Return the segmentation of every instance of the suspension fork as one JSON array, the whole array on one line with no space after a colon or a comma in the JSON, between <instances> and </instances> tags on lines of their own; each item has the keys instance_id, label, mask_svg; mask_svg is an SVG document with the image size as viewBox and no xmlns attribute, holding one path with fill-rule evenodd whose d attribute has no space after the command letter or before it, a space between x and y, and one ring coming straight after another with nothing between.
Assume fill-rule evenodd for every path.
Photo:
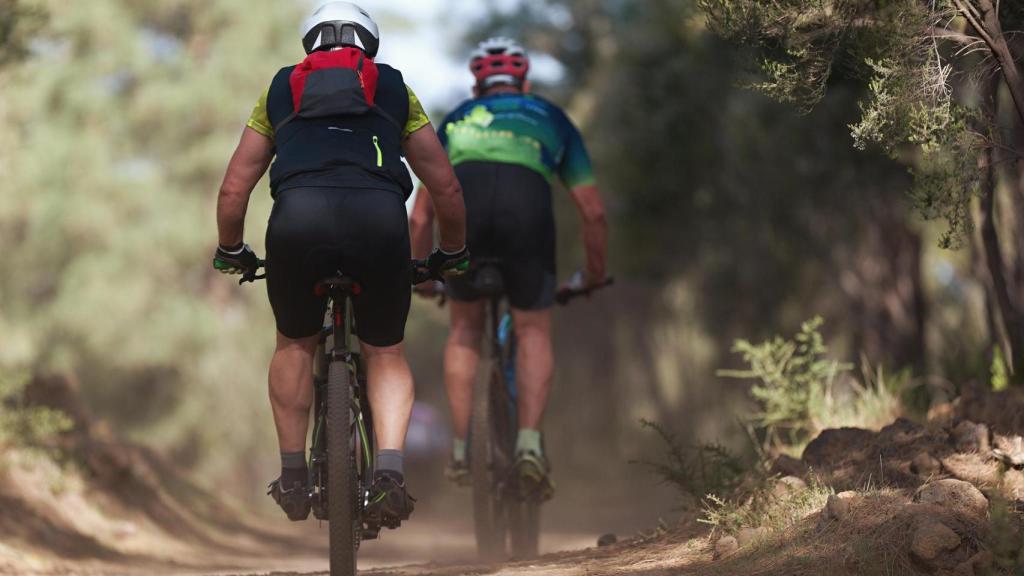
<instances>
[{"instance_id":1,"label":"suspension fork","mask_svg":"<svg viewBox=\"0 0 1024 576\"><path fill-rule=\"evenodd\" d=\"M488 311L489 321L488 338L492 356L496 361L500 361L502 352L501 348L499 330L500 330L501 310L501 297L493 297L489 300Z\"/></svg>"}]
</instances>

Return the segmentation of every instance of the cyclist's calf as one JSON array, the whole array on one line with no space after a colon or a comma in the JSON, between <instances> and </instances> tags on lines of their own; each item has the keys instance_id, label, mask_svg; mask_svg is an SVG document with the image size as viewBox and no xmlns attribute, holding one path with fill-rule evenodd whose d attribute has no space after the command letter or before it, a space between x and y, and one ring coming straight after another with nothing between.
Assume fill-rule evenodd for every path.
<instances>
[{"instance_id":1,"label":"cyclist's calf","mask_svg":"<svg viewBox=\"0 0 1024 576\"><path fill-rule=\"evenodd\" d=\"M275 352L270 366L269 393L280 445L281 452L293 452L304 451L310 409L312 405L314 393L312 385L312 360L319 339L318 335L297 339L287 338L279 333Z\"/></svg>"},{"instance_id":2,"label":"cyclist's calf","mask_svg":"<svg viewBox=\"0 0 1024 576\"><path fill-rule=\"evenodd\" d=\"M516 376L520 394L518 416L520 429L538 430L550 391L553 371L553 355L551 339L551 309L532 311L513 309L512 314L517 339Z\"/></svg>"}]
</instances>

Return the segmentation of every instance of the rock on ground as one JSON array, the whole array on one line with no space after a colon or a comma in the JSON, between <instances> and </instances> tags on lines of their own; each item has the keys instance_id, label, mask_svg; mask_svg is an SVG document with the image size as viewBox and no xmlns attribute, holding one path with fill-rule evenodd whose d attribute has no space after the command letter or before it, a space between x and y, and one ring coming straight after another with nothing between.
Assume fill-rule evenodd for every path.
<instances>
[{"instance_id":1,"label":"rock on ground","mask_svg":"<svg viewBox=\"0 0 1024 576\"><path fill-rule=\"evenodd\" d=\"M780 500L786 499L799 492L807 488L807 484L800 478L793 476L785 476L778 480L773 487L772 492L773 497Z\"/></svg>"},{"instance_id":2,"label":"rock on ground","mask_svg":"<svg viewBox=\"0 0 1024 576\"><path fill-rule=\"evenodd\" d=\"M739 549L739 543L735 537L726 535L717 540L714 546L714 559L720 559L730 555Z\"/></svg>"},{"instance_id":3,"label":"rock on ground","mask_svg":"<svg viewBox=\"0 0 1024 576\"><path fill-rule=\"evenodd\" d=\"M942 467L941 462L926 451L922 451L914 457L911 463L911 471L920 476L927 477L941 473Z\"/></svg>"},{"instance_id":4,"label":"rock on ground","mask_svg":"<svg viewBox=\"0 0 1024 576\"><path fill-rule=\"evenodd\" d=\"M964 452L978 452L987 453L991 448L989 436L989 428L984 424L977 424L968 420L959 423L953 430L953 435L954 441L958 450Z\"/></svg>"},{"instance_id":5,"label":"rock on ground","mask_svg":"<svg viewBox=\"0 0 1024 576\"><path fill-rule=\"evenodd\" d=\"M987 515L988 507L988 499L973 485L964 481L953 479L944 479L931 482L919 488L914 497L915 502L938 505L954 512L958 512L976 520L984 519Z\"/></svg>"},{"instance_id":6,"label":"rock on ground","mask_svg":"<svg viewBox=\"0 0 1024 576\"><path fill-rule=\"evenodd\" d=\"M820 435L809 443L803 452L802 460L812 467L835 463L849 459L857 459L858 453L866 448L871 442L874 437L874 433L864 429L844 427L845 428L823 430Z\"/></svg>"},{"instance_id":7,"label":"rock on ground","mask_svg":"<svg viewBox=\"0 0 1024 576\"><path fill-rule=\"evenodd\" d=\"M768 529L764 527L759 527L755 528L744 528L738 531L736 538L739 547L745 547L753 543L756 543L764 539L769 533Z\"/></svg>"},{"instance_id":8,"label":"rock on ground","mask_svg":"<svg viewBox=\"0 0 1024 576\"><path fill-rule=\"evenodd\" d=\"M807 467L802 461L785 454L782 454L775 459L769 472L772 475L801 477L807 473Z\"/></svg>"},{"instance_id":9,"label":"rock on ground","mask_svg":"<svg viewBox=\"0 0 1024 576\"><path fill-rule=\"evenodd\" d=\"M958 565L954 573L955 576L981 576L988 573L991 567L993 560L993 556L991 552L987 551L980 551L969 559Z\"/></svg>"},{"instance_id":10,"label":"rock on ground","mask_svg":"<svg viewBox=\"0 0 1024 576\"><path fill-rule=\"evenodd\" d=\"M844 492L842 493L829 495L823 511L823 520L830 521L834 520L840 522L844 520L848 515L852 498L855 493L851 492Z\"/></svg>"},{"instance_id":11,"label":"rock on ground","mask_svg":"<svg viewBox=\"0 0 1024 576\"><path fill-rule=\"evenodd\" d=\"M947 554L959 547L961 543L961 538L955 531L940 522L933 520L929 520L920 524L915 530L912 538L911 553L915 559L930 566Z\"/></svg>"}]
</instances>

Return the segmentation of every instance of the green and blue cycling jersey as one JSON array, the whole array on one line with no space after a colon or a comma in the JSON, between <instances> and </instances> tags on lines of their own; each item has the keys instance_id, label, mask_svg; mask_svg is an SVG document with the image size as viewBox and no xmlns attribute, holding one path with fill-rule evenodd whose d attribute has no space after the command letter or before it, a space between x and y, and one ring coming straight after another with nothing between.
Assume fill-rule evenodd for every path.
<instances>
[{"instance_id":1,"label":"green and blue cycling jersey","mask_svg":"<svg viewBox=\"0 0 1024 576\"><path fill-rule=\"evenodd\" d=\"M494 162L518 165L536 171L550 181L557 175L568 188L595 183L590 159L578 129L559 107L543 99L532 95L515 93L503 93L469 100L461 104L445 118L438 131L453 166L472 161Z\"/></svg>"}]
</instances>

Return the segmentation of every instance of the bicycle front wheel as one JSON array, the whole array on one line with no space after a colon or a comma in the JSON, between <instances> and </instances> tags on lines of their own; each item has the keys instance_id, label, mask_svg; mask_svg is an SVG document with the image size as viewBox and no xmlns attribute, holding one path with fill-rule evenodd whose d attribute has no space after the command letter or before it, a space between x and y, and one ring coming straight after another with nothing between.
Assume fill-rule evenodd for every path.
<instances>
[{"instance_id":1,"label":"bicycle front wheel","mask_svg":"<svg viewBox=\"0 0 1024 576\"><path fill-rule=\"evenodd\" d=\"M469 442L474 524L478 553L482 561L499 561L504 559L505 549L506 528L502 497L496 483L498 472L495 456L495 444L497 440L492 417L492 389L494 378L498 377L497 364L492 358L482 359L474 389Z\"/></svg>"},{"instance_id":2,"label":"bicycle front wheel","mask_svg":"<svg viewBox=\"0 0 1024 576\"><path fill-rule=\"evenodd\" d=\"M352 409L352 373L347 363L335 359L329 364L327 388L327 434L329 535L330 541L330 576L354 576L356 572L356 553L360 528L358 495L354 455Z\"/></svg>"}]
</instances>

